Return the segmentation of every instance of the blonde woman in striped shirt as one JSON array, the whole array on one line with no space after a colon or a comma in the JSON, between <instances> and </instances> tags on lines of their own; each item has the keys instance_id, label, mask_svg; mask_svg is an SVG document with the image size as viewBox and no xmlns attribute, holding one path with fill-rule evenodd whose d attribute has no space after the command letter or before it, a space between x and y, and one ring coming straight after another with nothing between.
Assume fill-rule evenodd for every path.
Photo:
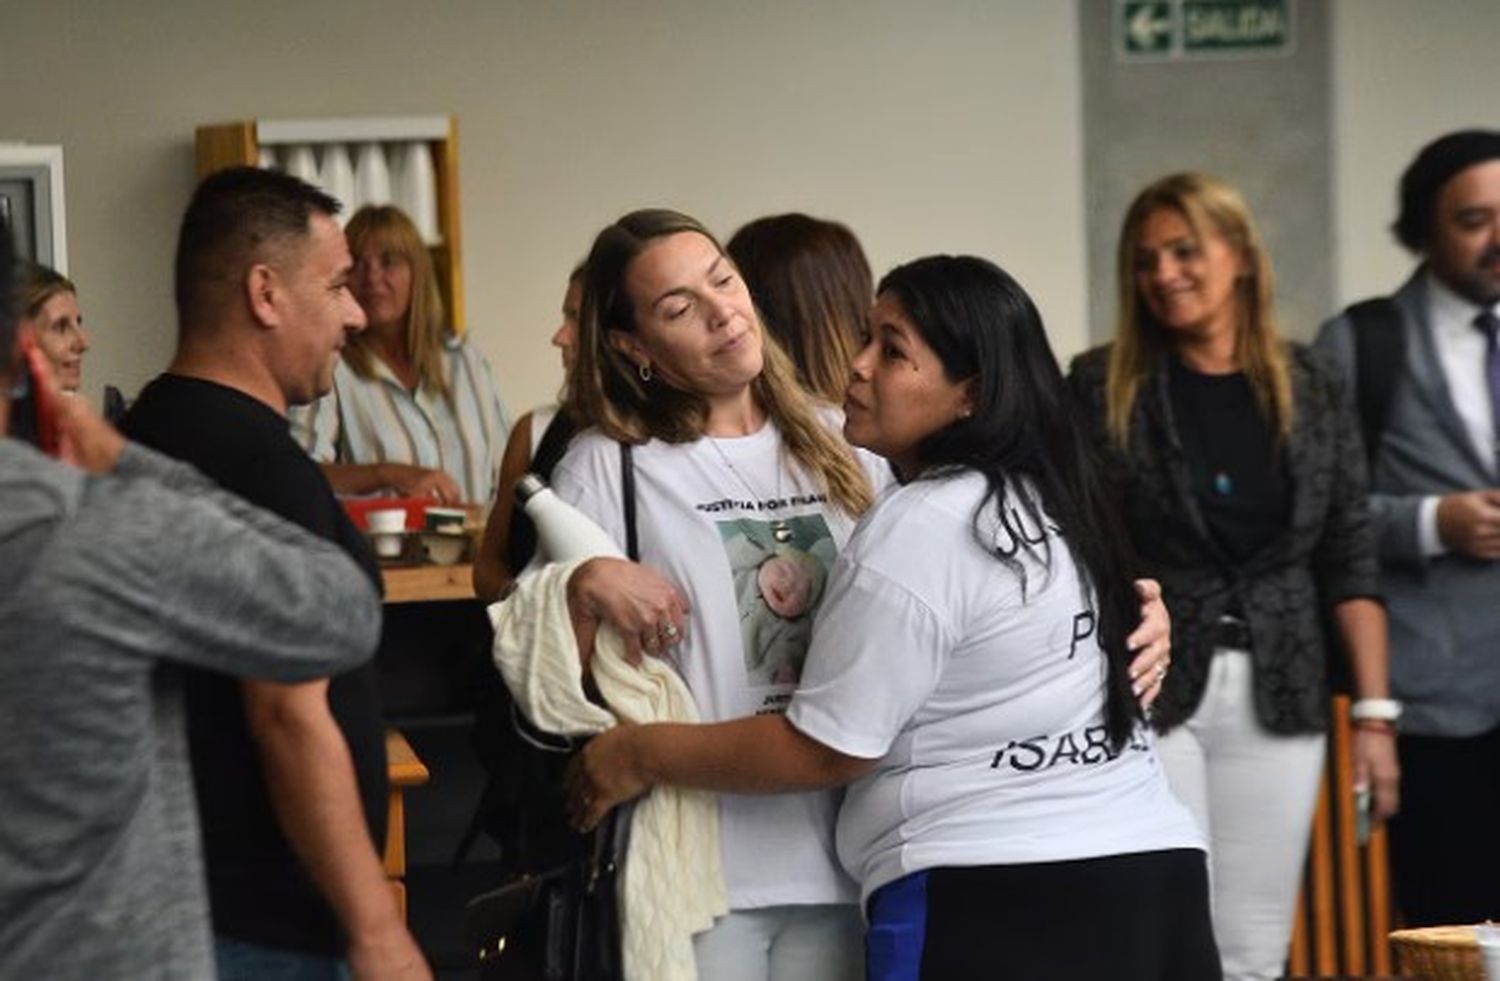
<instances>
[{"instance_id":1,"label":"blonde woman in striped shirt","mask_svg":"<svg viewBox=\"0 0 1500 981\"><path fill-rule=\"evenodd\" d=\"M345 229L355 266L351 287L368 320L368 329L350 337L336 370L333 392L292 414L294 436L323 467L338 494L359 495L390 492L402 497L430 498L440 503L483 503L492 499L509 422L485 357L449 329L430 256L410 218L393 206L362 207Z\"/></svg>"}]
</instances>

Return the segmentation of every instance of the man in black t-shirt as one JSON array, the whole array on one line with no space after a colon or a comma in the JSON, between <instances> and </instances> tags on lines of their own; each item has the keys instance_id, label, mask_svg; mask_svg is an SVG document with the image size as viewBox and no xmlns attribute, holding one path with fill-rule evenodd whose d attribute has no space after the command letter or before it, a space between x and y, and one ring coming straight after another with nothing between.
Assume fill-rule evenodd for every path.
<instances>
[{"instance_id":1,"label":"man in black t-shirt","mask_svg":"<svg viewBox=\"0 0 1500 981\"><path fill-rule=\"evenodd\" d=\"M341 977L344 958L356 979L431 977L405 925L378 856L385 837L386 769L381 712L371 666L299 686L242 681L205 671L194 672L185 685L190 742L220 977L229 981L270 976ZM377 566L318 468L289 437L285 409L326 394L346 332L364 329L364 316L347 287L352 260L334 215L339 203L299 180L272 172L236 167L202 182L182 221L176 264L179 346L169 370L148 385L122 424L129 437L192 464L227 489L344 547L378 585Z\"/></svg>"}]
</instances>

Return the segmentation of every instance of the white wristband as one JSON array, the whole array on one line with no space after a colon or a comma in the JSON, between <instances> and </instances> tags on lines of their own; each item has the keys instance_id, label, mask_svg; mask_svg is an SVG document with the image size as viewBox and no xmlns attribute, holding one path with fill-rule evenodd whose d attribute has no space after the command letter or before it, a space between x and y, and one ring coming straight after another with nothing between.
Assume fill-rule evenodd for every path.
<instances>
[{"instance_id":1,"label":"white wristband","mask_svg":"<svg viewBox=\"0 0 1500 981\"><path fill-rule=\"evenodd\" d=\"M1353 702L1350 709L1350 718L1355 721L1379 721L1396 722L1402 714L1402 706L1399 701L1389 698L1360 698Z\"/></svg>"}]
</instances>

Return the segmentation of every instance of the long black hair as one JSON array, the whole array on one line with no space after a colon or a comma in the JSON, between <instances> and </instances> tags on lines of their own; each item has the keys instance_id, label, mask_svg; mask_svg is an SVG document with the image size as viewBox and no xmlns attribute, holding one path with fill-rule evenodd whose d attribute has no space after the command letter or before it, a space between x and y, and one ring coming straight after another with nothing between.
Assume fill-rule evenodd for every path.
<instances>
[{"instance_id":1,"label":"long black hair","mask_svg":"<svg viewBox=\"0 0 1500 981\"><path fill-rule=\"evenodd\" d=\"M1107 664L1105 722L1116 751L1126 742L1141 714L1129 682L1127 637L1139 614L1131 583L1137 562L1102 463L1076 413L1037 309L1023 288L997 265L976 257L932 256L896 267L881 280L876 293L893 295L942 363L947 380L971 384L971 414L927 436L917 447L922 478L938 478L963 469L983 473L989 488L974 517L976 538L985 509L1022 509L1029 528L1057 525L1092 594L1097 633ZM1051 556L1045 535L1029 541L1017 529L1016 540L1051 573ZM1025 577L1016 555L1002 554L981 537L983 547Z\"/></svg>"}]
</instances>

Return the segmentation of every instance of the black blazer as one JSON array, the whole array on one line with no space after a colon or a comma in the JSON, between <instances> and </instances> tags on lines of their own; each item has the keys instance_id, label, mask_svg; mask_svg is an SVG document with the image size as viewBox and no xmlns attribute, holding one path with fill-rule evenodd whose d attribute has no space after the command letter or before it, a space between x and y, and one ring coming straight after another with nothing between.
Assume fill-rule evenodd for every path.
<instances>
[{"instance_id":1,"label":"black blazer","mask_svg":"<svg viewBox=\"0 0 1500 981\"><path fill-rule=\"evenodd\" d=\"M1191 486L1188 463L1172 416L1164 354L1143 379L1132 415L1128 455L1120 451L1108 437L1104 402L1109 346L1094 349L1073 360L1069 380L1094 436L1120 486L1125 514L1146 575L1160 579L1172 619L1173 667L1152 713L1156 726L1164 732L1191 717L1203 696L1214 647L1214 626L1223 613L1238 605L1250 628L1256 716L1272 732L1287 734L1321 730L1327 726L1327 668L1322 615L1325 607L1355 597L1378 597L1378 567L1374 528L1366 499L1366 464L1357 421L1336 371L1303 345L1287 344L1293 395L1293 423L1284 456L1293 493L1288 525L1248 559L1236 565L1213 540Z\"/></svg>"}]
</instances>

